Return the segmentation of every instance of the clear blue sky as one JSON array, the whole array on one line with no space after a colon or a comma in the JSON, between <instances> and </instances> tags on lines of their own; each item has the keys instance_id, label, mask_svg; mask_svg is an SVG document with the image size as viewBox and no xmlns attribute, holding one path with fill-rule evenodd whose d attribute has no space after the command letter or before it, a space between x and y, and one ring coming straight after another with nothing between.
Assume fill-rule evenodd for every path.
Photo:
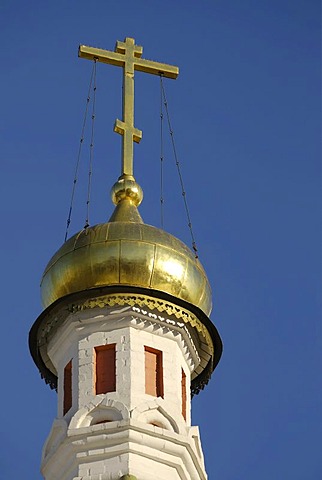
<instances>
[{"instance_id":1,"label":"clear blue sky","mask_svg":"<svg viewBox=\"0 0 322 480\"><path fill-rule=\"evenodd\" d=\"M200 426L209 480L317 480L322 478L321 437L322 433L321 227L320 74L320 1L314 0L107 1L0 1L0 33L2 49L1 90L1 216L3 232L1 253L2 317L0 440L1 454L0 467L3 478L41 479L39 468L41 449L56 414L56 394L42 382L26 348L29 328L41 311L39 284L46 262L62 244L90 72L92 63L77 58L77 47L81 43L113 50L115 41L131 35L144 47L144 57L179 65L180 78L166 83L174 131L200 256L213 287L214 305L212 317L224 341L223 358L207 389L193 400L193 423ZM117 68L98 64L97 112L93 182L92 223L105 222L113 209L107 193L120 172L120 139L111 129L121 110L121 71ZM159 78L137 73L136 78L136 127L143 129L143 141L135 149L135 174L146 195L140 211L146 222L159 226ZM190 240L169 147L166 147L165 228L189 244ZM83 228L85 198L79 193L71 233ZM84 186L88 153L84 154Z\"/></svg>"}]
</instances>

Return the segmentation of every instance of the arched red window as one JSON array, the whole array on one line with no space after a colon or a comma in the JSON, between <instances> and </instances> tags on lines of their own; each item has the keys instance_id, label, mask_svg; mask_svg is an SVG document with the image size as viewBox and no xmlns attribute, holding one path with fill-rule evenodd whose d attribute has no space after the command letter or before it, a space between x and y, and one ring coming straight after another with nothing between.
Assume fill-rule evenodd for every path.
<instances>
[{"instance_id":1,"label":"arched red window","mask_svg":"<svg viewBox=\"0 0 322 480\"><path fill-rule=\"evenodd\" d=\"M72 360L70 360L64 369L64 373L63 394L63 415L64 415L69 411L72 406Z\"/></svg>"},{"instance_id":2,"label":"arched red window","mask_svg":"<svg viewBox=\"0 0 322 480\"><path fill-rule=\"evenodd\" d=\"M182 372L181 379L181 383L182 401L182 414L185 420L186 420L186 407L187 403L186 386L186 375L183 369L181 369L181 374Z\"/></svg>"},{"instance_id":3,"label":"arched red window","mask_svg":"<svg viewBox=\"0 0 322 480\"><path fill-rule=\"evenodd\" d=\"M147 346L145 346L145 390L147 394L152 395L156 397L163 397L163 377L162 356L162 352Z\"/></svg>"},{"instance_id":4,"label":"arched red window","mask_svg":"<svg viewBox=\"0 0 322 480\"><path fill-rule=\"evenodd\" d=\"M100 346L95 348L95 394L101 394L116 391L116 344L110 344L108 345Z\"/></svg>"}]
</instances>

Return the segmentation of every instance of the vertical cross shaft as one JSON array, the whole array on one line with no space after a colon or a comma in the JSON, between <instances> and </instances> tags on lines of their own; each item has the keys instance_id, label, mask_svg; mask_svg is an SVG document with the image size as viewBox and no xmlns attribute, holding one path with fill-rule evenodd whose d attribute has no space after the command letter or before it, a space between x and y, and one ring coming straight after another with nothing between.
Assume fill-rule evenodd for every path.
<instances>
[{"instance_id":1,"label":"vertical cross shaft","mask_svg":"<svg viewBox=\"0 0 322 480\"><path fill-rule=\"evenodd\" d=\"M139 143L142 137L142 131L134 127L134 69L135 55L139 58L142 54L142 48L135 45L134 39L126 38L124 42L117 42L115 51L125 56L123 72L123 122L117 119L113 130L123 136L122 149L122 174L133 176L133 141Z\"/></svg>"},{"instance_id":2,"label":"vertical cross shaft","mask_svg":"<svg viewBox=\"0 0 322 480\"><path fill-rule=\"evenodd\" d=\"M137 70L147 73L164 76L173 79L177 78L179 72L178 67L143 59L141 57L143 50L141 46L135 45L134 39L130 38L126 38L124 42L117 41L114 52L80 45L79 50L79 57L98 61L100 62L123 67L123 120L117 119L114 126L114 131L123 136L122 147L122 175L133 176L133 141L139 143L142 137L142 131L134 127L134 71Z\"/></svg>"}]
</instances>

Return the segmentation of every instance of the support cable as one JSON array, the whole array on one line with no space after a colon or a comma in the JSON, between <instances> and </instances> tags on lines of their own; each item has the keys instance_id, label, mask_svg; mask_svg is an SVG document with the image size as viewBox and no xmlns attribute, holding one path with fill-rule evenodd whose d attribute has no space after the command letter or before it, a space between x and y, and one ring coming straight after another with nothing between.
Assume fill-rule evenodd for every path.
<instances>
[{"instance_id":1,"label":"support cable","mask_svg":"<svg viewBox=\"0 0 322 480\"><path fill-rule=\"evenodd\" d=\"M90 95L92 87L93 80L95 67L95 63L94 62L89 85L88 92L87 96L83 122L77 158L72 189L71 198L68 216L66 226L65 236L64 241L66 242L68 235L69 228L71 221L76 186L78 179L78 174L81 155L82 147L84 139L84 135L87 119L88 110L90 99Z\"/></svg>"},{"instance_id":2,"label":"support cable","mask_svg":"<svg viewBox=\"0 0 322 480\"><path fill-rule=\"evenodd\" d=\"M96 97L96 88L97 90L96 83L96 59L94 59L94 67L93 72L94 70L93 81L93 101L92 105L91 126L90 152L89 159L88 184L87 191L86 214L86 216L84 228L87 229L89 226L89 214L91 194L92 177L93 163L94 136L95 115Z\"/></svg>"},{"instance_id":3,"label":"support cable","mask_svg":"<svg viewBox=\"0 0 322 480\"><path fill-rule=\"evenodd\" d=\"M198 258L198 252L193 232L191 219L190 215L184 187L183 179L176 149L174 137L174 133L172 128L168 108L168 104L164 86L161 74L160 76L161 86L163 101L165 108L168 126L171 138L171 140L174 156L179 178L182 192L187 219L192 242L192 247L196 258Z\"/></svg>"},{"instance_id":4,"label":"support cable","mask_svg":"<svg viewBox=\"0 0 322 480\"><path fill-rule=\"evenodd\" d=\"M160 207L161 227L163 230L164 226L164 195L163 186L164 166L163 168L164 160L164 153L163 130L163 103L162 80L162 75L160 75Z\"/></svg>"}]
</instances>

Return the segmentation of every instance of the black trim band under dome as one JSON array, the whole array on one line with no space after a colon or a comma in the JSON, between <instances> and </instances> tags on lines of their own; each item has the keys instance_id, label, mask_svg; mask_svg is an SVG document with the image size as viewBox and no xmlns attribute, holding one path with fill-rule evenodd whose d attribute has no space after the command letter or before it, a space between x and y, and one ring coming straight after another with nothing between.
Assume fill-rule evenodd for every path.
<instances>
[{"instance_id":1,"label":"black trim band under dome","mask_svg":"<svg viewBox=\"0 0 322 480\"><path fill-rule=\"evenodd\" d=\"M154 298L164 300L183 308L189 311L198 318L208 331L213 343L214 349L214 355L211 357L203 371L191 381L191 396L199 393L209 381L213 371L216 367L221 357L223 348L222 342L219 334L215 326L203 311L192 304L161 291L127 285L116 285L94 288L69 294L57 300L46 308L39 316L31 328L29 335L29 346L32 357L39 370L41 376L52 389L57 389L57 376L46 366L39 349L38 342L38 336L49 316L54 316L60 313L65 313L65 318L70 314L69 305L75 303L80 303L98 297L111 294L141 294Z\"/></svg>"}]
</instances>

